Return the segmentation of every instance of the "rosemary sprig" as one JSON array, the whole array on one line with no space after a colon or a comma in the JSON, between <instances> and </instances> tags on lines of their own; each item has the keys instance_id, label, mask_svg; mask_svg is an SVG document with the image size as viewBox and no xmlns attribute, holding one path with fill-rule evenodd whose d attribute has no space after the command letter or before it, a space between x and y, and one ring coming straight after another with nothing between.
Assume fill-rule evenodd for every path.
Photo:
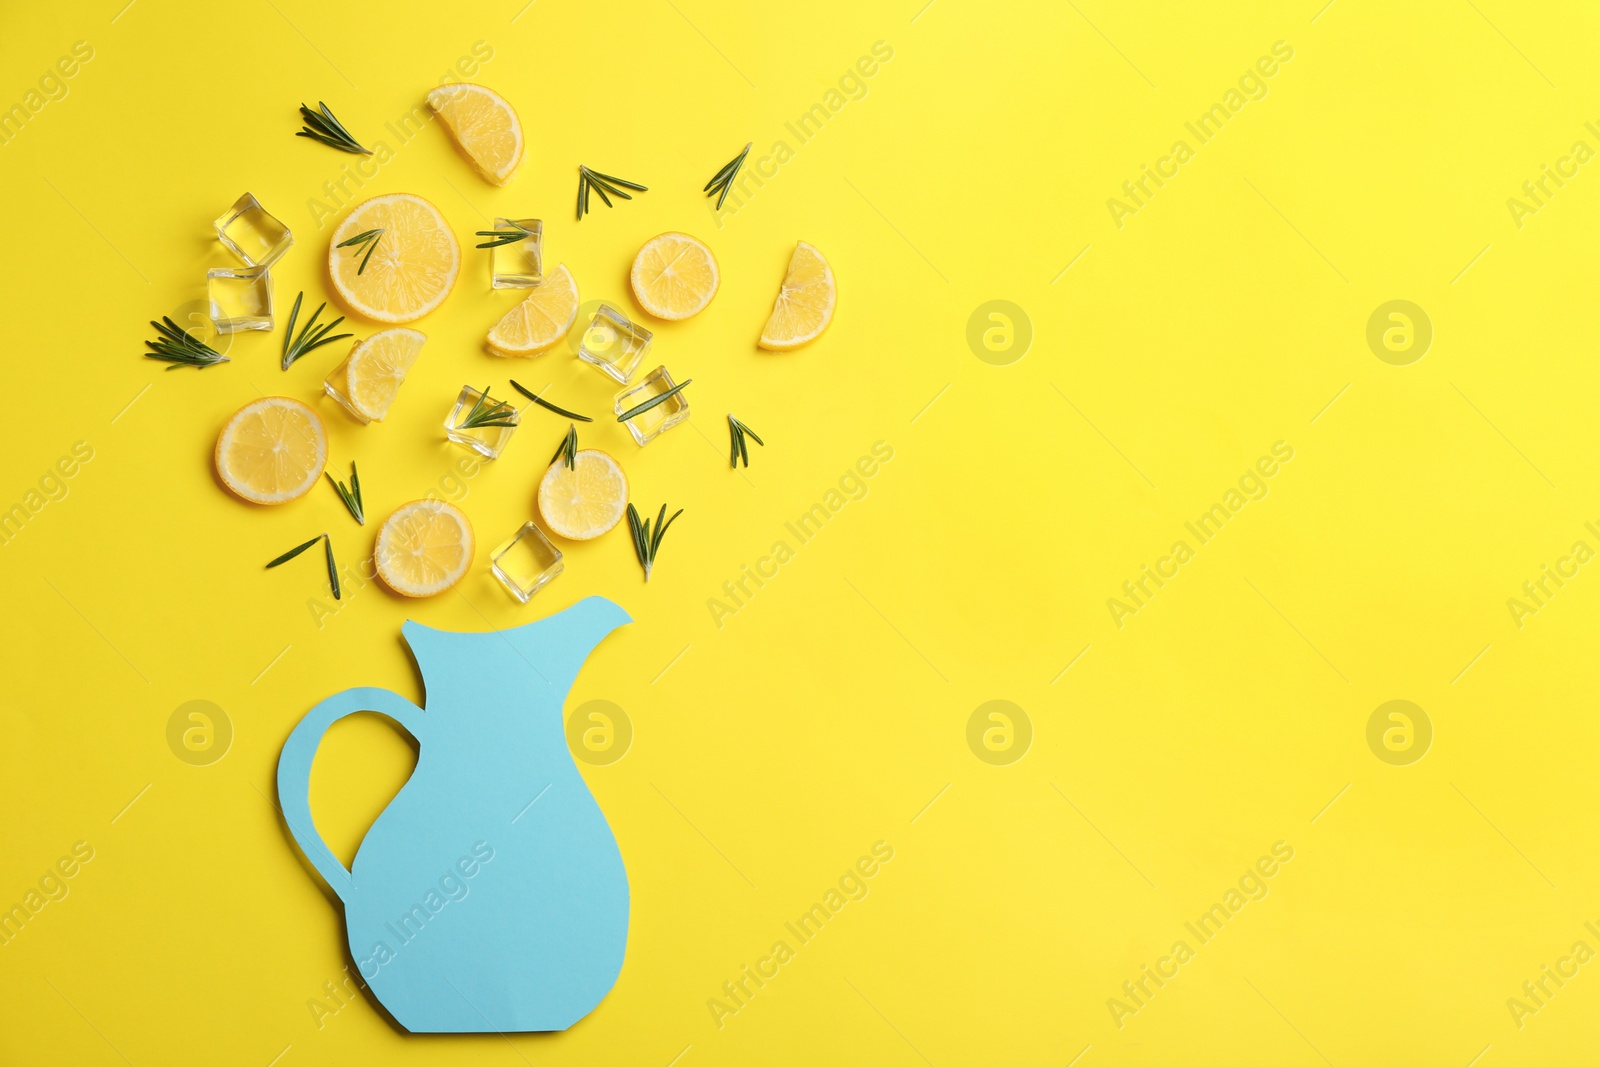
<instances>
[{"instance_id":1,"label":"rosemary sprig","mask_svg":"<svg viewBox=\"0 0 1600 1067\"><path fill-rule=\"evenodd\" d=\"M355 462L352 461L350 483L348 487L342 482L334 478L331 472L324 471L326 476L334 487L352 516L360 525L364 525L364 510L358 473Z\"/></svg>"},{"instance_id":2,"label":"rosemary sprig","mask_svg":"<svg viewBox=\"0 0 1600 1067\"><path fill-rule=\"evenodd\" d=\"M670 389L618 415L617 422L622 423L664 402L677 394L692 383L692 379L686 379L685 381L674 386Z\"/></svg>"},{"instance_id":3,"label":"rosemary sprig","mask_svg":"<svg viewBox=\"0 0 1600 1067\"><path fill-rule=\"evenodd\" d=\"M325 545L325 558L330 586L336 600L342 599L341 589L336 565L331 545L331 537L325 532L277 557L266 565L267 569L273 568L294 558L316 544L319 540Z\"/></svg>"},{"instance_id":4,"label":"rosemary sprig","mask_svg":"<svg viewBox=\"0 0 1600 1067\"><path fill-rule=\"evenodd\" d=\"M284 340L281 365L285 372L295 361L321 346L354 335L350 333L328 336L329 332L343 322L343 315L317 329L316 320L326 306L326 302L320 305L307 321L297 337L295 333L295 326L303 295L303 291L297 295L288 318Z\"/></svg>"},{"instance_id":5,"label":"rosemary sprig","mask_svg":"<svg viewBox=\"0 0 1600 1067\"><path fill-rule=\"evenodd\" d=\"M648 191L648 188L642 185L595 171L584 165L580 165L580 180L577 204L577 216L579 221L589 210L589 190L594 189L609 208L613 206L608 194L631 200L632 196L624 190L629 189L641 192Z\"/></svg>"},{"instance_id":6,"label":"rosemary sprig","mask_svg":"<svg viewBox=\"0 0 1600 1067\"><path fill-rule=\"evenodd\" d=\"M512 427L518 425L515 411L507 401L491 401L486 386L473 407L458 425L459 429L494 427Z\"/></svg>"},{"instance_id":7,"label":"rosemary sprig","mask_svg":"<svg viewBox=\"0 0 1600 1067\"><path fill-rule=\"evenodd\" d=\"M707 197L715 195L718 197L715 207L720 209L731 185L753 144L748 142L739 155L725 165L703 188Z\"/></svg>"},{"instance_id":8,"label":"rosemary sprig","mask_svg":"<svg viewBox=\"0 0 1600 1067\"><path fill-rule=\"evenodd\" d=\"M670 518L666 518L666 507L664 503L655 521L655 528L652 533L650 520L641 520L638 511L630 501L627 508L627 516L637 557L643 568L645 581L649 581L652 568L662 539L667 529L684 510L680 508Z\"/></svg>"},{"instance_id":9,"label":"rosemary sprig","mask_svg":"<svg viewBox=\"0 0 1600 1067\"><path fill-rule=\"evenodd\" d=\"M319 111L314 111L301 104L300 111L306 124L296 135L313 139L340 150L354 154L372 155L372 151L362 146L336 118L326 104L319 101Z\"/></svg>"},{"instance_id":10,"label":"rosemary sprig","mask_svg":"<svg viewBox=\"0 0 1600 1067\"><path fill-rule=\"evenodd\" d=\"M375 228L356 235L340 243L336 247L356 246L352 255L360 255L364 246L365 254L358 268L358 275L363 273L367 263L385 231L383 228Z\"/></svg>"},{"instance_id":11,"label":"rosemary sprig","mask_svg":"<svg viewBox=\"0 0 1600 1067\"><path fill-rule=\"evenodd\" d=\"M163 316L161 322L151 321L150 325L156 329L162 340L144 342L150 350L144 357L172 363L166 370L175 370L182 366L204 368L231 360L184 330L169 317Z\"/></svg>"},{"instance_id":12,"label":"rosemary sprig","mask_svg":"<svg viewBox=\"0 0 1600 1067\"><path fill-rule=\"evenodd\" d=\"M525 228L507 219L505 226L491 230L476 231L476 235L491 239L475 246L480 249L487 249L518 242L533 235L533 231Z\"/></svg>"},{"instance_id":13,"label":"rosemary sprig","mask_svg":"<svg viewBox=\"0 0 1600 1067\"><path fill-rule=\"evenodd\" d=\"M750 428L741 422L730 413L726 416L729 424L731 441L730 454L730 467L737 468L741 460L748 469L748 455L746 437L752 439L759 445L764 447L764 441Z\"/></svg>"},{"instance_id":14,"label":"rosemary sprig","mask_svg":"<svg viewBox=\"0 0 1600 1067\"><path fill-rule=\"evenodd\" d=\"M569 470L575 470L575 459L577 447L577 437L575 425L569 424L569 429L561 444L551 458L550 463L554 464L559 458Z\"/></svg>"},{"instance_id":15,"label":"rosemary sprig","mask_svg":"<svg viewBox=\"0 0 1600 1067\"><path fill-rule=\"evenodd\" d=\"M510 380L511 386L534 403L564 417L587 423L593 422L593 418L563 408L543 399L515 381Z\"/></svg>"}]
</instances>

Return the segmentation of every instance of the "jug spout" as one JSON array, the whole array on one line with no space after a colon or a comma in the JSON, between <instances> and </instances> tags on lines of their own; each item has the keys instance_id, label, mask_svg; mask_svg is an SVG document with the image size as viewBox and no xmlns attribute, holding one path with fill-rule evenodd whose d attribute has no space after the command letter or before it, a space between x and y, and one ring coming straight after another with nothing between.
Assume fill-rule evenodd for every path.
<instances>
[{"instance_id":1,"label":"jug spout","mask_svg":"<svg viewBox=\"0 0 1600 1067\"><path fill-rule=\"evenodd\" d=\"M460 633L438 630L408 620L401 629L422 673L431 711L440 686L458 691L470 687L463 675L475 674L504 684L508 679L521 677L529 691L545 690L547 696L562 701L590 652L614 629L632 620L622 608L605 597L590 596L546 618L502 631L482 633Z\"/></svg>"}]
</instances>

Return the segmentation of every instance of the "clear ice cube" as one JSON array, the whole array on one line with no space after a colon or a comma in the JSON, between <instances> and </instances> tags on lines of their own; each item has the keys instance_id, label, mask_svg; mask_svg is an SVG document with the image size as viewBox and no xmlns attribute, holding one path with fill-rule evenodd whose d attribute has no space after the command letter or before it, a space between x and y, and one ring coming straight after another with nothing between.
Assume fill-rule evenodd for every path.
<instances>
[{"instance_id":1,"label":"clear ice cube","mask_svg":"<svg viewBox=\"0 0 1600 1067\"><path fill-rule=\"evenodd\" d=\"M215 268L207 272L210 315L220 334L252 330L269 330L273 328L271 279L267 266Z\"/></svg>"},{"instance_id":2,"label":"clear ice cube","mask_svg":"<svg viewBox=\"0 0 1600 1067\"><path fill-rule=\"evenodd\" d=\"M245 192L231 208L214 223L220 241L249 266L269 266L284 254L293 243L292 233L284 224L266 211L251 193Z\"/></svg>"}]
</instances>

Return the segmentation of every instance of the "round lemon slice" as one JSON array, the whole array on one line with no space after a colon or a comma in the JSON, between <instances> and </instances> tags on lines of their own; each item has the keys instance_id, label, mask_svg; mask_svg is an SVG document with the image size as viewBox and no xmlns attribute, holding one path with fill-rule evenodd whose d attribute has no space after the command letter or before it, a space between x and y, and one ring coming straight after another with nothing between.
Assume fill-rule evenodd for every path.
<instances>
[{"instance_id":1,"label":"round lemon slice","mask_svg":"<svg viewBox=\"0 0 1600 1067\"><path fill-rule=\"evenodd\" d=\"M439 116L460 150L488 182L502 186L508 183L523 158L524 148L523 132L515 111L502 96L484 87L467 82L440 86L428 92L426 100L429 108Z\"/></svg>"},{"instance_id":2,"label":"round lemon slice","mask_svg":"<svg viewBox=\"0 0 1600 1067\"><path fill-rule=\"evenodd\" d=\"M640 306L652 316L667 320L682 320L697 314L709 304L719 287L719 273L717 263L710 249L698 239L683 233L667 232L650 239L636 255L630 273L631 286Z\"/></svg>"},{"instance_id":3,"label":"round lemon slice","mask_svg":"<svg viewBox=\"0 0 1600 1067\"><path fill-rule=\"evenodd\" d=\"M452 290L460 269L460 248L443 215L430 202L411 194L387 194L370 199L356 206L336 229L329 243L328 267L331 284L342 302L352 311L380 323L405 323L419 319L439 306ZM342 243L365 236L367 240L340 248Z\"/></svg>"},{"instance_id":4,"label":"round lemon slice","mask_svg":"<svg viewBox=\"0 0 1600 1067\"><path fill-rule=\"evenodd\" d=\"M587 449L577 451L573 470L558 460L545 473L538 488L537 501L540 513L552 533L571 540L588 540L599 536L614 528L623 517L628 499L628 483L622 468L615 459L603 451Z\"/></svg>"},{"instance_id":5,"label":"round lemon slice","mask_svg":"<svg viewBox=\"0 0 1600 1067\"><path fill-rule=\"evenodd\" d=\"M389 411L409 370L417 358L427 337L419 331L404 327L395 327L375 334L356 345L349 358L347 369L347 395L360 414L371 421L382 421Z\"/></svg>"},{"instance_id":6,"label":"round lemon slice","mask_svg":"<svg viewBox=\"0 0 1600 1067\"><path fill-rule=\"evenodd\" d=\"M563 263L528 291L528 296L510 309L489 332L487 342L491 354L504 357L524 357L538 355L561 341L573 325L579 304L579 292L571 273Z\"/></svg>"},{"instance_id":7,"label":"round lemon slice","mask_svg":"<svg viewBox=\"0 0 1600 1067\"><path fill-rule=\"evenodd\" d=\"M758 342L762 349L785 350L797 348L819 337L829 327L835 310L837 297L834 276L827 261L817 249L802 241L797 244L772 312Z\"/></svg>"},{"instance_id":8,"label":"round lemon slice","mask_svg":"<svg viewBox=\"0 0 1600 1067\"><path fill-rule=\"evenodd\" d=\"M474 549L473 531L465 514L451 504L436 500L418 500L400 506L385 520L378 533L374 554L375 567L379 576L394 591L408 597L428 597L447 590L459 582L470 566Z\"/></svg>"},{"instance_id":9,"label":"round lemon slice","mask_svg":"<svg viewBox=\"0 0 1600 1067\"><path fill-rule=\"evenodd\" d=\"M307 494L321 476L327 459L327 438L322 419L302 401L284 397L265 397L244 405L228 420L217 440L213 459L220 479L231 492L245 500L261 504L280 504Z\"/></svg>"}]
</instances>

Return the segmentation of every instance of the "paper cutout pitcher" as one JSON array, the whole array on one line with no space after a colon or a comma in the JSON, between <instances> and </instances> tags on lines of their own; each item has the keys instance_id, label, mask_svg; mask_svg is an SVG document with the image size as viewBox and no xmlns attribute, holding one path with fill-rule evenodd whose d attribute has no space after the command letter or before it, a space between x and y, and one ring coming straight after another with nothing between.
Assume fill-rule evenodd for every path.
<instances>
[{"instance_id":1,"label":"paper cutout pitcher","mask_svg":"<svg viewBox=\"0 0 1600 1067\"><path fill-rule=\"evenodd\" d=\"M401 629L423 675L426 711L385 688L353 688L324 699L298 723L283 746L277 790L288 827L306 858L343 902L350 951L372 993L402 1026L413 1032L563 1031L592 1010L613 986L623 962L629 919L629 889L617 842L567 749L561 718L564 699L587 654L613 629L631 619L609 599L590 597L548 618L501 632L454 634L407 621ZM311 762L325 732L337 720L365 710L390 716L416 738L420 751L412 776L367 831L348 872L326 846L312 823L308 795Z\"/></svg>"}]
</instances>

